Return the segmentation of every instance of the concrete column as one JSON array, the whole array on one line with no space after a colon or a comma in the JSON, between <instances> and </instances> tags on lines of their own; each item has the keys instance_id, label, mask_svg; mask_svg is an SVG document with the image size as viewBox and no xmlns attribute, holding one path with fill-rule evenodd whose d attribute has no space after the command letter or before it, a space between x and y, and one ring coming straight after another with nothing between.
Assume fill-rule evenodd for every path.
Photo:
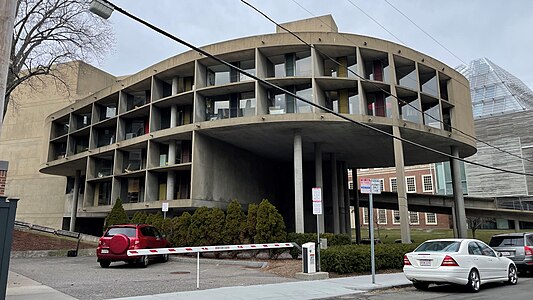
<instances>
[{"instance_id":1,"label":"concrete column","mask_svg":"<svg viewBox=\"0 0 533 300\"><path fill-rule=\"evenodd\" d=\"M300 130L296 130L294 134L294 179L295 201L295 233L304 233L304 217L303 194L303 174L302 141Z\"/></svg>"},{"instance_id":2,"label":"concrete column","mask_svg":"<svg viewBox=\"0 0 533 300\"><path fill-rule=\"evenodd\" d=\"M316 143L314 144L315 148L315 187L319 187L323 189L323 179L322 158L322 148L320 143ZM323 212L322 214L318 216L319 222L320 223L319 230L320 234L325 232L325 228L324 207L323 190L322 191L322 204Z\"/></svg>"},{"instance_id":3,"label":"concrete column","mask_svg":"<svg viewBox=\"0 0 533 300\"><path fill-rule=\"evenodd\" d=\"M521 231L520 230L520 221L518 220L514 220L514 226L515 224L514 228L515 226L515 232Z\"/></svg>"},{"instance_id":4,"label":"concrete column","mask_svg":"<svg viewBox=\"0 0 533 300\"><path fill-rule=\"evenodd\" d=\"M331 153L331 169L332 191L332 208L334 231L335 234L339 234L340 232L339 207L338 190L337 169L337 165L336 156L334 153Z\"/></svg>"},{"instance_id":5,"label":"concrete column","mask_svg":"<svg viewBox=\"0 0 533 300\"><path fill-rule=\"evenodd\" d=\"M166 200L172 200L174 199L175 191L175 183L176 175L174 171L169 171L167 174ZM176 142L175 140L171 140L169 144L168 159L168 165L174 165L176 162Z\"/></svg>"},{"instance_id":6,"label":"concrete column","mask_svg":"<svg viewBox=\"0 0 533 300\"><path fill-rule=\"evenodd\" d=\"M346 225L345 220L346 222L345 213L346 215L345 205L344 184L343 176L344 172L343 165L342 161L337 163L338 179L338 184L339 206L339 219L340 233L346 233Z\"/></svg>"},{"instance_id":7,"label":"concrete column","mask_svg":"<svg viewBox=\"0 0 533 300\"><path fill-rule=\"evenodd\" d=\"M403 146L401 141L395 138L393 142L394 147L394 151L396 171L397 193L399 210L400 218L400 226L402 243L408 244L411 243L410 231L409 224L409 213L407 199L405 176L404 162L403 151ZM401 135L398 126L393 126L393 135L397 137L401 137Z\"/></svg>"},{"instance_id":8,"label":"concrete column","mask_svg":"<svg viewBox=\"0 0 533 300\"><path fill-rule=\"evenodd\" d=\"M78 202L79 189L80 185L81 170L76 170L75 174L74 183L73 196L71 210L71 214L69 230L71 231L75 231L75 226L77 214Z\"/></svg>"},{"instance_id":9,"label":"concrete column","mask_svg":"<svg viewBox=\"0 0 533 300\"><path fill-rule=\"evenodd\" d=\"M179 77L173 77L172 80L172 91L171 89L172 95L174 95L178 94L179 81Z\"/></svg>"},{"instance_id":10,"label":"concrete column","mask_svg":"<svg viewBox=\"0 0 533 300\"><path fill-rule=\"evenodd\" d=\"M360 245L361 237L361 227L359 197L358 186L358 182L357 169L353 168L352 169L353 193L354 193L355 200L354 211L356 243Z\"/></svg>"},{"instance_id":11,"label":"concrete column","mask_svg":"<svg viewBox=\"0 0 533 300\"><path fill-rule=\"evenodd\" d=\"M459 238L467 238L467 223L465 209L462 187L460 171L460 167L459 160L451 158L450 162L452 177L452 184L453 188L455 209L456 217L457 233ZM451 148L452 156L459 157L459 151L457 147L453 146Z\"/></svg>"},{"instance_id":12,"label":"concrete column","mask_svg":"<svg viewBox=\"0 0 533 300\"><path fill-rule=\"evenodd\" d=\"M177 122L178 112L177 105L173 104L171 107L170 122L170 128L176 127L177 126Z\"/></svg>"},{"instance_id":13,"label":"concrete column","mask_svg":"<svg viewBox=\"0 0 533 300\"><path fill-rule=\"evenodd\" d=\"M349 191L348 178L348 171L346 162L344 162L343 165L343 181L345 200L345 215L344 213L346 229L345 231L351 239L352 238L351 221L350 199Z\"/></svg>"},{"instance_id":14,"label":"concrete column","mask_svg":"<svg viewBox=\"0 0 533 300\"><path fill-rule=\"evenodd\" d=\"M11 49L13 37L15 14L17 5L17 1L13 0L9 0L5 1L2 1L0 5L0 96L1 94L0 103L0 130L2 127L4 112L8 107L4 107L5 103L5 95L7 87L8 70L9 66Z\"/></svg>"},{"instance_id":15,"label":"concrete column","mask_svg":"<svg viewBox=\"0 0 533 300\"><path fill-rule=\"evenodd\" d=\"M453 230L453 234L454 238L458 238L457 224L456 217L455 209L455 205L453 205L452 208L452 218Z\"/></svg>"}]
</instances>

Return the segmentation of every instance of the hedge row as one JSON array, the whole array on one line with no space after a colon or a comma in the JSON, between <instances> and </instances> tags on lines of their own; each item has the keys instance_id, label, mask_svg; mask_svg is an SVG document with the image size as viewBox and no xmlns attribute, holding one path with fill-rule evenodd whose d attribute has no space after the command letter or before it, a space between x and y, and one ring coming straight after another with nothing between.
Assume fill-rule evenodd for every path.
<instances>
[{"instance_id":1,"label":"hedge row","mask_svg":"<svg viewBox=\"0 0 533 300\"><path fill-rule=\"evenodd\" d=\"M334 246L347 245L351 244L351 238L346 234L321 233L320 238L324 238L327 239L327 243L328 247ZM312 242L317 243L317 233L288 233L287 238L288 241L297 243L300 246L308 242ZM300 253L299 248L293 247L290 252L291 256L296 259Z\"/></svg>"},{"instance_id":2,"label":"hedge row","mask_svg":"<svg viewBox=\"0 0 533 300\"><path fill-rule=\"evenodd\" d=\"M371 272L370 253L370 245L344 245L342 246L328 247L328 249L321 250L321 267L323 271L330 272L335 272L341 274ZM393 269L401 269L403 266L403 257L405 253L413 251L417 245L415 244L389 244L387 245L376 245L375 250L375 258L376 270Z\"/></svg>"}]
</instances>

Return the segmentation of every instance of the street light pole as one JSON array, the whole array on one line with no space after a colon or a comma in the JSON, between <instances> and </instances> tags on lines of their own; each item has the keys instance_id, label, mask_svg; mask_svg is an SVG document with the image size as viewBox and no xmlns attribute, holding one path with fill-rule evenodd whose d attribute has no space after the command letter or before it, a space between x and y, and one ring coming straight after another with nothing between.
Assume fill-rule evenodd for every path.
<instances>
[{"instance_id":1,"label":"street light pole","mask_svg":"<svg viewBox=\"0 0 533 300\"><path fill-rule=\"evenodd\" d=\"M8 71L10 62L10 58L13 36L16 6L17 0L4 0L0 2L0 96L2 97L0 100L0 131L2 127L5 106L5 96L7 84Z\"/></svg>"}]
</instances>

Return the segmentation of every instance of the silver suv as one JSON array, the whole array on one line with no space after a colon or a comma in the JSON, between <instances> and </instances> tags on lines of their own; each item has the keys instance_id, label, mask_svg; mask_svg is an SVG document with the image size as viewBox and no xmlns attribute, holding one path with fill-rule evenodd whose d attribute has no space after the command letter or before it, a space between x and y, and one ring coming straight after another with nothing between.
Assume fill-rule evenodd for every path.
<instances>
[{"instance_id":1,"label":"silver suv","mask_svg":"<svg viewBox=\"0 0 533 300\"><path fill-rule=\"evenodd\" d=\"M501 234L492 236L489 245L495 250L499 252L502 256L507 257L514 261L518 269L522 271L533 271L533 233L512 233L510 234Z\"/></svg>"}]
</instances>

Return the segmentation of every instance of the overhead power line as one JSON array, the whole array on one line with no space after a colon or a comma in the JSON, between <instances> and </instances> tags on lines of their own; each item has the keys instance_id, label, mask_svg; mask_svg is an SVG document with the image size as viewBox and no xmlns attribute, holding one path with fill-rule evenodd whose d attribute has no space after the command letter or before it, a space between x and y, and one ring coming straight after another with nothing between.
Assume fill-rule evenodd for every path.
<instances>
[{"instance_id":1,"label":"overhead power line","mask_svg":"<svg viewBox=\"0 0 533 300\"><path fill-rule=\"evenodd\" d=\"M454 127L450 124L446 124L441 120L431 115L408 102L394 95L390 92L384 89L380 86L368 80L334 59L315 48L298 37L292 32L287 29L284 29L289 33L297 37L301 41L307 45L313 48L330 60L339 66L346 69L349 72L353 74L362 80L367 81L375 87L384 93L396 99L402 103L421 113L426 117L428 117L446 126L448 126L452 129L473 140L486 145L497 150L501 152L520 159L526 161L533 162L533 160L529 159L508 151L497 146L491 144L465 132L458 128ZM364 13L371 19L379 25L386 30L387 29L383 26L376 20L364 12L361 8L357 6L351 1L347 0L349 2ZM291 0L310 14L316 17L315 15L295 0ZM355 46L357 46L355 42L349 39L343 35L340 35L344 38L350 42ZM331 26L322 20L320 19L318 20L331 29ZM401 42L401 40L387 30L389 33ZM416 80L407 77L414 81ZM269 19L276 24L273 20ZM469 87L466 88L470 89Z\"/></svg>"},{"instance_id":2,"label":"overhead power line","mask_svg":"<svg viewBox=\"0 0 533 300\"><path fill-rule=\"evenodd\" d=\"M303 102L332 114L346 121L377 132L390 137L425 150L433 152L442 156L461 161L482 167L498 171L520 175L533 176L533 174L513 171L485 165L479 163L468 161L462 158L453 156L449 154L417 143L400 137L395 136L385 131L367 124L356 121L333 111L333 110L315 103L283 88L271 83L224 60L175 36L170 33L165 31L130 13L110 2L106 0L101 0L109 5L114 9L119 12L148 27L161 34L181 44L186 46L195 51L220 63L237 71L267 86L274 88ZM255 9L255 8L245 1L241 0L244 3Z\"/></svg>"}]
</instances>

